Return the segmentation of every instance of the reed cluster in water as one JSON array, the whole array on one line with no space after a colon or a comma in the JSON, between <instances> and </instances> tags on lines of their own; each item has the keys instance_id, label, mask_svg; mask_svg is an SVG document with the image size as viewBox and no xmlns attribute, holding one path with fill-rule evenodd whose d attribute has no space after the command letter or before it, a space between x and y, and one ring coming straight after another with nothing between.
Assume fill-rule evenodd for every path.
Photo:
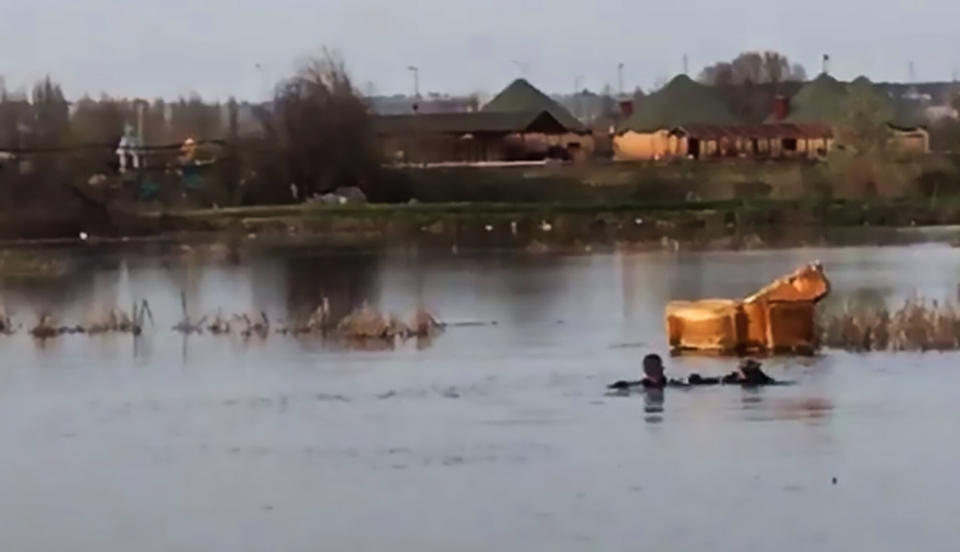
<instances>
[{"instance_id":1,"label":"reed cluster in water","mask_svg":"<svg viewBox=\"0 0 960 552\"><path fill-rule=\"evenodd\" d=\"M839 312L823 316L819 322L821 344L827 347L859 352L874 351L943 351L960 349L960 310L952 304L926 300L921 298L908 299L898 310L892 311L884 307L866 308L855 308L847 305Z\"/></svg>"},{"instance_id":2,"label":"reed cluster in water","mask_svg":"<svg viewBox=\"0 0 960 552\"><path fill-rule=\"evenodd\" d=\"M265 312L252 315L245 313L226 315L220 309L212 318L205 315L195 318L190 315L185 294L181 294L182 319L171 330L184 335L209 335L220 336L236 334L246 338L266 338L272 334L302 336L310 334L357 340L389 340L436 336L445 326L426 309L420 308L406 321L395 315L381 312L365 304L338 321L331 314L329 303L326 299L306 318L291 323L273 322ZM49 339L64 335L83 334L87 335L122 334L141 335L148 323L155 323L148 301L144 300L134 305L130 313L118 308L97 308L86 318L83 324L61 325L55 316L46 312L40 314L36 324L28 330L31 335L39 339ZM13 334L20 329L2 307L0 307L0 333Z\"/></svg>"}]
</instances>

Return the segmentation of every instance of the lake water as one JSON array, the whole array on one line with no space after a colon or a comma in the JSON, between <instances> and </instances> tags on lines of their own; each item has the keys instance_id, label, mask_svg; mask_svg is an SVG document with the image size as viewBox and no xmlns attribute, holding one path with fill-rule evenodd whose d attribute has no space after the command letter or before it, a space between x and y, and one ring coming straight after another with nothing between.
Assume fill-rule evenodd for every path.
<instances>
[{"instance_id":1,"label":"lake water","mask_svg":"<svg viewBox=\"0 0 960 552\"><path fill-rule=\"evenodd\" d=\"M141 338L68 336L40 344L24 333L0 339L0 550L36 551L539 550L955 550L957 491L953 484L960 457L959 354L850 354L828 350L814 359L770 359L767 371L797 385L756 390L713 388L667 392L664 397L606 397L604 386L615 379L636 378L645 352L666 353L662 311L668 299L741 296L810 259L822 259L834 284L834 302L854 298L896 302L914 294L956 301L960 279L960 249L926 245L900 248L801 249L742 253L655 253L543 256L506 252L430 254L411 249L348 254L293 249L230 256L192 252L63 250L51 253L66 266L66 276L44 280L0 279L0 297L18 320L28 325L46 308L64 323L80 323L89 308L148 299L157 323ZM422 303L449 322L487 322L483 326L455 327L431 342L412 341L393 350L354 350L316 338L179 336L169 330L180 318L181 289L193 314L263 310L274 320L302 315L327 296L340 315L363 301L405 315ZM670 359L670 372L719 374L735 366L729 359Z\"/></svg>"}]
</instances>

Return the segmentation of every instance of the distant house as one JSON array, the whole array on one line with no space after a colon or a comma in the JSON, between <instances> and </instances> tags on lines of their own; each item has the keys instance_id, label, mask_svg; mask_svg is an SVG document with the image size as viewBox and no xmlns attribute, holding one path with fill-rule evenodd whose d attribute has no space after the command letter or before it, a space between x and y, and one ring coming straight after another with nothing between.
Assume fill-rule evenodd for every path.
<instances>
[{"instance_id":1,"label":"distant house","mask_svg":"<svg viewBox=\"0 0 960 552\"><path fill-rule=\"evenodd\" d=\"M382 151L387 158L396 163L471 163L509 161L530 161L551 158L574 160L592 154L594 145L590 131L565 109L526 81L521 79L512 83L479 111L460 113L419 113L403 115L375 115L373 119L374 129Z\"/></svg>"},{"instance_id":2,"label":"distant house","mask_svg":"<svg viewBox=\"0 0 960 552\"><path fill-rule=\"evenodd\" d=\"M695 82L684 74L676 77L664 88L640 100L634 107L634 113L620 127L614 140L614 153L617 160L655 160L681 158L704 159L724 157L766 158L815 156L826 152L833 132L826 126L815 124L746 124L736 117L715 88Z\"/></svg>"},{"instance_id":3,"label":"distant house","mask_svg":"<svg viewBox=\"0 0 960 552\"><path fill-rule=\"evenodd\" d=\"M722 157L761 158L819 158L829 153L838 141L838 135L851 111L851 98L865 98L874 106L880 106L876 116L887 119L890 147L909 153L929 152L929 134L900 104L865 78L846 84L824 74L799 88L793 96L776 95L771 103L770 112L763 124L749 124L736 116L718 89L695 82L685 75L677 76L665 87L640 101L634 108L634 114L618 127L614 143L615 158L621 160L656 160L676 158L708 159Z\"/></svg>"},{"instance_id":4,"label":"distant house","mask_svg":"<svg viewBox=\"0 0 960 552\"><path fill-rule=\"evenodd\" d=\"M685 75L678 75L663 88L639 100L633 107L633 114L619 126L614 143L614 158L621 160L655 160L676 157L686 157L688 152L680 137L672 131L688 124L731 125L738 123L737 119L712 88L695 82Z\"/></svg>"},{"instance_id":5,"label":"distant house","mask_svg":"<svg viewBox=\"0 0 960 552\"><path fill-rule=\"evenodd\" d=\"M540 144L544 137L564 136L572 130L546 109L510 112L441 113L431 114L373 116L374 131L382 152L387 159L398 164L465 163L543 159L552 154Z\"/></svg>"},{"instance_id":6,"label":"distant house","mask_svg":"<svg viewBox=\"0 0 960 552\"><path fill-rule=\"evenodd\" d=\"M481 113L519 113L535 111L545 111L555 118L565 129L564 133L556 134L527 135L523 144L530 152L545 151L551 148L563 148L572 158L581 159L592 155L595 150L595 143L591 131L565 108L524 79L516 79L481 109Z\"/></svg>"}]
</instances>

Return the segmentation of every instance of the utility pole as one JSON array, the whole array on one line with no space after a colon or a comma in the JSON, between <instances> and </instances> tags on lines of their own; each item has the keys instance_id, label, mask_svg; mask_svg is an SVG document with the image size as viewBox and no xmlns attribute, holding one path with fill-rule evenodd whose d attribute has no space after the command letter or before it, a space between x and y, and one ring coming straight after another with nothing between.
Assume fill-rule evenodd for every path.
<instances>
[{"instance_id":1,"label":"utility pole","mask_svg":"<svg viewBox=\"0 0 960 552\"><path fill-rule=\"evenodd\" d=\"M914 61L910 60L908 64L908 77L910 83L916 83L916 70Z\"/></svg>"},{"instance_id":2,"label":"utility pole","mask_svg":"<svg viewBox=\"0 0 960 552\"><path fill-rule=\"evenodd\" d=\"M411 65L407 69L412 73L414 82L414 98L419 100L420 96L420 84L419 67Z\"/></svg>"},{"instance_id":3,"label":"utility pole","mask_svg":"<svg viewBox=\"0 0 960 552\"><path fill-rule=\"evenodd\" d=\"M258 81L259 89L258 93L261 97L261 101L266 103L270 101L267 81L265 68L262 63L256 63L254 66L258 76Z\"/></svg>"},{"instance_id":4,"label":"utility pole","mask_svg":"<svg viewBox=\"0 0 960 552\"><path fill-rule=\"evenodd\" d=\"M582 109L580 95L581 85L583 81L583 76L576 76L574 79L574 94L573 98L575 106L575 116L579 119L582 115Z\"/></svg>"},{"instance_id":5,"label":"utility pole","mask_svg":"<svg viewBox=\"0 0 960 552\"><path fill-rule=\"evenodd\" d=\"M624 96L624 78L623 80L624 63L620 62L618 65L618 90L620 97Z\"/></svg>"},{"instance_id":6,"label":"utility pole","mask_svg":"<svg viewBox=\"0 0 960 552\"><path fill-rule=\"evenodd\" d=\"M688 56L685 52L683 55L683 74L688 76L689 72L689 65Z\"/></svg>"}]
</instances>

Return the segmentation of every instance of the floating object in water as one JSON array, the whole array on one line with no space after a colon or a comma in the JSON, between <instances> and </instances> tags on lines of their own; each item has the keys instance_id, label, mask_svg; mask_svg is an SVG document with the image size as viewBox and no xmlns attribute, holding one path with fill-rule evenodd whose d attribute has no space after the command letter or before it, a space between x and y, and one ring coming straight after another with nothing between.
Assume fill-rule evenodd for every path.
<instances>
[{"instance_id":1,"label":"floating object in water","mask_svg":"<svg viewBox=\"0 0 960 552\"><path fill-rule=\"evenodd\" d=\"M85 241L88 240L89 236L86 232L82 232L82 230L79 234L79 238L81 241Z\"/></svg>"},{"instance_id":2,"label":"floating object in water","mask_svg":"<svg viewBox=\"0 0 960 552\"><path fill-rule=\"evenodd\" d=\"M553 225L549 222L545 220L540 222L540 230L546 233L550 233L553 229Z\"/></svg>"},{"instance_id":3,"label":"floating object in water","mask_svg":"<svg viewBox=\"0 0 960 552\"><path fill-rule=\"evenodd\" d=\"M489 224L488 224L485 226L485 230L488 232L492 232L494 229L493 225Z\"/></svg>"},{"instance_id":4,"label":"floating object in water","mask_svg":"<svg viewBox=\"0 0 960 552\"><path fill-rule=\"evenodd\" d=\"M634 221L637 226L643 225L644 224L644 220L641 218L636 218L635 221Z\"/></svg>"},{"instance_id":5,"label":"floating object in water","mask_svg":"<svg viewBox=\"0 0 960 552\"><path fill-rule=\"evenodd\" d=\"M816 340L814 318L816 304L829 294L830 286L820 263L813 263L775 281L744 300L718 299L689 302L677 301L669 303L666 309L667 332L671 348L675 351L709 351L724 354L741 353L753 351L794 352L810 352L815 348Z\"/></svg>"}]
</instances>

